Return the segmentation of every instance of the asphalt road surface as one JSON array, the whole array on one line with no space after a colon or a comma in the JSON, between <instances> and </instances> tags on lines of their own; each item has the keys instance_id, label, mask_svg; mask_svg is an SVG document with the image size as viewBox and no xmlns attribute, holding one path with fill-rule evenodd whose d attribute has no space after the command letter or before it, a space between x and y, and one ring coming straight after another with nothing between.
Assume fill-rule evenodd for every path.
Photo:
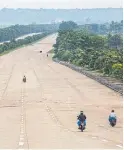
<instances>
[{"instance_id":1,"label":"asphalt road surface","mask_svg":"<svg viewBox=\"0 0 124 150\"><path fill-rule=\"evenodd\" d=\"M122 112L123 108L122 101L122 97L117 93L91 79L66 67L52 61L51 56L47 57L46 54L52 47L55 42L56 35L52 35L35 44L24 47L0 57L0 128L0 149L24 149L61 148L74 149L79 148L83 149L90 148L88 149L98 148L111 149L109 148L118 149L122 149L123 123L122 125L123 119ZM80 132L77 127L76 120L80 110L84 111L87 117L87 126L85 132ZM114 108L118 118L117 127L111 128L108 122L108 116L112 108L113 110ZM27 82L23 84L22 79L25 74L27 78ZM38 52L42 49L43 53Z\"/></svg>"}]
</instances>

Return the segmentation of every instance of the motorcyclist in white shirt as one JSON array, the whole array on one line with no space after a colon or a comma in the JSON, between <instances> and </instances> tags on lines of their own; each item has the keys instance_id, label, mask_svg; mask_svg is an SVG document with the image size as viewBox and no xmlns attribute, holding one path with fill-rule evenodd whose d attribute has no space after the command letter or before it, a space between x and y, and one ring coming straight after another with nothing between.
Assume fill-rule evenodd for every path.
<instances>
[{"instance_id":1,"label":"motorcyclist in white shirt","mask_svg":"<svg viewBox=\"0 0 124 150\"><path fill-rule=\"evenodd\" d=\"M113 111L115 110L112 110L109 116L109 122L111 122L113 118L114 119L116 123L117 119L115 112Z\"/></svg>"}]
</instances>

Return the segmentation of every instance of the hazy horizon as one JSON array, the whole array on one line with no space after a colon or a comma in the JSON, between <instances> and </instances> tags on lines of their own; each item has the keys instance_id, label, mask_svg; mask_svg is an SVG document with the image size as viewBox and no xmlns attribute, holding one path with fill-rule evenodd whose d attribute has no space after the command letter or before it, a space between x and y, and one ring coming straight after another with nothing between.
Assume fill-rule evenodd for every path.
<instances>
[{"instance_id":1,"label":"hazy horizon","mask_svg":"<svg viewBox=\"0 0 124 150\"><path fill-rule=\"evenodd\" d=\"M99 8L101 7L91 8L26 8L28 7L23 8L17 7L19 8L7 7L2 7L4 8L0 8L0 10L5 9L15 9L13 10L22 9L27 9L34 10L47 9L45 10L50 9L48 10L52 9L56 9L55 10L59 9L63 10L66 9L64 10L68 9L66 10L73 9L81 9L79 10L84 9L84 10L87 9L108 9L113 8L114 9L118 9L122 8L123 10L123 7L105 7Z\"/></svg>"},{"instance_id":2,"label":"hazy horizon","mask_svg":"<svg viewBox=\"0 0 124 150\"><path fill-rule=\"evenodd\" d=\"M77 9L75 8L82 9L86 9L103 8L122 8L123 6L123 0L10 0L12 1L8 0L3 0L5 1L0 1L0 9L7 8L11 8L15 9L22 8L27 9L25 8L30 9L42 9L40 8L45 9Z\"/></svg>"}]
</instances>

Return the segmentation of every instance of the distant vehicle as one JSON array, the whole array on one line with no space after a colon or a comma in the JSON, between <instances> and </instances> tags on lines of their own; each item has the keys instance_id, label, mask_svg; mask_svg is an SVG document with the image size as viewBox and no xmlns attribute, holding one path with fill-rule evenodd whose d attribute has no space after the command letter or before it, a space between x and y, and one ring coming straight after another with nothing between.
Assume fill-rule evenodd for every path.
<instances>
[{"instance_id":1,"label":"distant vehicle","mask_svg":"<svg viewBox=\"0 0 124 150\"><path fill-rule=\"evenodd\" d=\"M77 116L77 118L78 122L77 120L78 129L79 129L83 132L85 130L86 124L86 119L82 122L79 117L81 116Z\"/></svg>"},{"instance_id":2,"label":"distant vehicle","mask_svg":"<svg viewBox=\"0 0 124 150\"><path fill-rule=\"evenodd\" d=\"M116 125L117 119L116 115L114 110L112 110L110 114L108 119L111 126L114 127Z\"/></svg>"},{"instance_id":3,"label":"distant vehicle","mask_svg":"<svg viewBox=\"0 0 124 150\"><path fill-rule=\"evenodd\" d=\"M23 82L26 82L26 77L24 76L23 78Z\"/></svg>"}]
</instances>

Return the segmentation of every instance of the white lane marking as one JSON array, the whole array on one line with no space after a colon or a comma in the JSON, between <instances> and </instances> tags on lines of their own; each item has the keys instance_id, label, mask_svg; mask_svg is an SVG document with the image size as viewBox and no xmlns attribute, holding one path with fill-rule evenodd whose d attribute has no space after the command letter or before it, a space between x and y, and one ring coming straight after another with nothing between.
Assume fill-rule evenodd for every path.
<instances>
[{"instance_id":1,"label":"white lane marking","mask_svg":"<svg viewBox=\"0 0 124 150\"><path fill-rule=\"evenodd\" d=\"M101 124L99 126L103 127L105 126Z\"/></svg>"},{"instance_id":2,"label":"white lane marking","mask_svg":"<svg viewBox=\"0 0 124 150\"><path fill-rule=\"evenodd\" d=\"M19 146L23 146L24 144L24 142L19 142Z\"/></svg>"},{"instance_id":3,"label":"white lane marking","mask_svg":"<svg viewBox=\"0 0 124 150\"><path fill-rule=\"evenodd\" d=\"M23 128L22 130L21 128L21 134L25 133L24 132Z\"/></svg>"},{"instance_id":4,"label":"white lane marking","mask_svg":"<svg viewBox=\"0 0 124 150\"><path fill-rule=\"evenodd\" d=\"M25 140L24 139L24 138L20 138L20 142Z\"/></svg>"},{"instance_id":5,"label":"white lane marking","mask_svg":"<svg viewBox=\"0 0 124 150\"><path fill-rule=\"evenodd\" d=\"M105 139L101 140L104 142L109 142Z\"/></svg>"},{"instance_id":6,"label":"white lane marking","mask_svg":"<svg viewBox=\"0 0 124 150\"><path fill-rule=\"evenodd\" d=\"M121 145L115 145L118 147L123 148L123 146Z\"/></svg>"},{"instance_id":7,"label":"white lane marking","mask_svg":"<svg viewBox=\"0 0 124 150\"><path fill-rule=\"evenodd\" d=\"M22 96L21 99L22 97L21 102L21 128L20 135L19 146L23 146L24 144L24 96L22 92ZM23 150L22 148L21 150Z\"/></svg>"},{"instance_id":8,"label":"white lane marking","mask_svg":"<svg viewBox=\"0 0 124 150\"><path fill-rule=\"evenodd\" d=\"M91 138L96 139L98 137L93 137Z\"/></svg>"}]
</instances>

